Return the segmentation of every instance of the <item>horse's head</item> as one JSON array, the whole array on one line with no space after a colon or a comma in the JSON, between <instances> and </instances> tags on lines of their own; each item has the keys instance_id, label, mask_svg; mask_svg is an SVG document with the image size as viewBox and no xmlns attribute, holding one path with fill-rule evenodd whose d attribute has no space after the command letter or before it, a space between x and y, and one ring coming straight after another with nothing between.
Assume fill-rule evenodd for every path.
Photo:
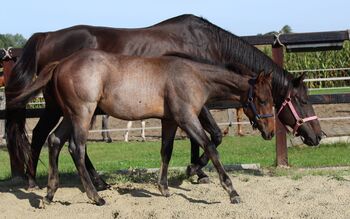
<instances>
[{"instance_id":1,"label":"horse's head","mask_svg":"<svg viewBox=\"0 0 350 219\"><path fill-rule=\"evenodd\" d=\"M282 105L278 111L278 116L281 122L286 125L290 126L293 130L293 134L297 136L301 136L304 143L310 146L315 146L319 144L321 139L323 135L320 125L311 103L308 101L307 88L303 82L305 75L305 73L299 77L293 79L292 83L292 87L288 90L287 95Z\"/></svg>"},{"instance_id":2,"label":"horse's head","mask_svg":"<svg viewBox=\"0 0 350 219\"><path fill-rule=\"evenodd\" d=\"M262 137L266 140L270 140L274 135L275 127L274 123L273 110L273 99L271 89L272 73L266 74L263 72L261 72L256 79L250 81L250 88L246 100L243 101L246 102L244 109L245 114L248 116L253 127L254 128L258 128L261 133Z\"/></svg>"}]
</instances>

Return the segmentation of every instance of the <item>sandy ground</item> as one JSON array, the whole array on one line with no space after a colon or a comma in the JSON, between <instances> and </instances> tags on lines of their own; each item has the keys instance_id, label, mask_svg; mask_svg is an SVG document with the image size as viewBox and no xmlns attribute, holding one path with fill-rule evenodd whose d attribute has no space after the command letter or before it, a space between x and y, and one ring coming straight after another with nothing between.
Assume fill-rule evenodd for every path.
<instances>
[{"instance_id":1,"label":"sandy ground","mask_svg":"<svg viewBox=\"0 0 350 219\"><path fill-rule=\"evenodd\" d=\"M286 177L257 176L242 174L232 177L234 186L240 194L243 202L239 204L230 204L228 196L221 186L216 173L211 173L211 184L196 184L186 180L178 182L170 182L171 197L162 197L153 183L122 183L113 185L111 190L103 191L98 193L108 202L105 206L96 206L90 203L85 193L80 190L77 185L64 186L57 191L54 201L51 205L42 206L41 198L45 195L46 190L27 191L21 188L1 187L0 200L0 218L7 218L130 218L328 218L350 218L350 181L346 180L341 181L325 176L306 176L299 179L293 179Z\"/></svg>"}]
</instances>

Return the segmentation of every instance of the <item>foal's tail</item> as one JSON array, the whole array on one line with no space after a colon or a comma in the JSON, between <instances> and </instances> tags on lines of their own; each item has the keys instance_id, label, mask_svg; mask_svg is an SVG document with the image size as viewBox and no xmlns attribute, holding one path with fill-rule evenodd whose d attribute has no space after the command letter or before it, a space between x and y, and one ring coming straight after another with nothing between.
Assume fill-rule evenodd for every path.
<instances>
[{"instance_id":1,"label":"foal's tail","mask_svg":"<svg viewBox=\"0 0 350 219\"><path fill-rule=\"evenodd\" d=\"M39 75L33 83L24 91L21 94L7 102L7 108L11 109L12 108L20 108L25 107L26 104L39 94L42 88L51 80L53 73L55 70L59 62L58 61L48 64L39 74Z\"/></svg>"}]
</instances>

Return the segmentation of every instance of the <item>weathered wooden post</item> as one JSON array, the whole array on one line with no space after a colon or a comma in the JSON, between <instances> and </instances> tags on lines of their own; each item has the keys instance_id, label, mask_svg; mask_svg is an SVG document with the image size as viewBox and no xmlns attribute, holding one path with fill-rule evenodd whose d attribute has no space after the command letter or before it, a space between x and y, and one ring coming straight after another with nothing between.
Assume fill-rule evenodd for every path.
<instances>
[{"instance_id":1,"label":"weathered wooden post","mask_svg":"<svg viewBox=\"0 0 350 219\"><path fill-rule=\"evenodd\" d=\"M285 128L278 118L276 117L275 116L276 134L276 165L279 166L288 166L288 150L287 145L286 132ZM284 50L283 45L280 44L279 40L276 40L275 43L272 48L272 57L275 63L281 67L283 67L284 54Z\"/></svg>"}]
</instances>

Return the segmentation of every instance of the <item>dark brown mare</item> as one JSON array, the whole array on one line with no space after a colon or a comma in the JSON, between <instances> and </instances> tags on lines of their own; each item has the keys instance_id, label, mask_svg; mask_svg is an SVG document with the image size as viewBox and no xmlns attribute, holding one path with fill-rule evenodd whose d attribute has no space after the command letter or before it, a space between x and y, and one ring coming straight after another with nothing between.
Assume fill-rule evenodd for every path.
<instances>
[{"instance_id":1,"label":"dark brown mare","mask_svg":"<svg viewBox=\"0 0 350 219\"><path fill-rule=\"evenodd\" d=\"M87 26L77 26L52 32L34 34L28 41L23 49L23 53L14 68L6 90L6 97L8 102L30 87L37 74L50 62L60 60L83 48L95 48L114 53L152 57L174 52L181 53L212 62L230 69L236 63L241 63L254 72L264 71L273 73L272 88L276 109L280 108L286 97L290 92L292 101L301 118L308 117L315 114L311 104L307 102L307 90L301 78L294 78L291 74L279 67L266 55L240 38L218 27L202 18L191 15L182 15L162 22L151 27L135 29L122 29ZM30 187L34 187L37 163L41 149L49 133L57 124L62 113L50 90L46 89L44 93L46 104L45 111L33 131L31 147L25 133L25 124L24 109L7 109L7 121L6 126L9 151L15 151L10 154L12 160L21 162L22 151L31 150L32 156L25 159ZM302 135L305 143L309 145L318 145L322 135L319 122L315 119L301 125L298 129L298 135ZM209 132L213 141L218 145L221 141L221 133L205 106L199 116L200 121ZM297 121L288 108L280 113L279 117L283 124L294 127ZM192 150L191 163L198 163L199 147L192 138ZM87 155L86 163L92 174L99 179ZM13 171L13 175L23 175L21 169ZM102 182L98 180L94 183Z\"/></svg>"},{"instance_id":2,"label":"dark brown mare","mask_svg":"<svg viewBox=\"0 0 350 219\"><path fill-rule=\"evenodd\" d=\"M217 100L232 100L247 105L246 110L247 115L255 127L259 129L265 139L271 139L274 133L273 102L271 91L271 84L272 74L260 73L256 80L253 73L239 74L221 67L200 63L177 57L142 58L142 57L118 55L97 50L88 49L77 52L61 61L50 64L41 72L36 80L28 90L9 102L9 106L15 106L19 103L26 103L29 98L35 97L44 86L51 89L63 112L64 118L58 127L49 138L49 172L48 193L45 200L50 203L58 187L58 155L65 141L69 138L69 149L79 173L84 188L89 198L99 205L106 203L98 194L85 167L85 159L86 143L91 120L97 107L114 117L126 120L139 120L149 118L160 118L162 125L161 169L158 183L161 193L165 196L169 196L167 177L167 171L172 152L175 134L178 127L185 131L196 143L202 147L219 173L221 184L228 193L232 203L239 203L239 195L235 190L219 159L215 144L208 138L198 117L205 103Z\"/></svg>"}]
</instances>

